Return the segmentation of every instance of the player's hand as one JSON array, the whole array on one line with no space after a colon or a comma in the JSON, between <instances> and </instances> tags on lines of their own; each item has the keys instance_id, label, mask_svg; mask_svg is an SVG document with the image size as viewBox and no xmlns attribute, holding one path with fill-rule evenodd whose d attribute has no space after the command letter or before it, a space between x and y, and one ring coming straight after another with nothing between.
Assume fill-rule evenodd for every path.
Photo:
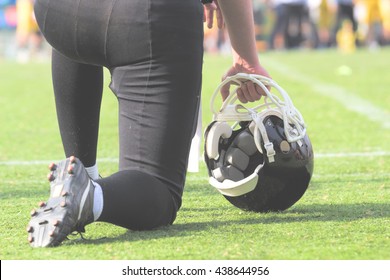
<instances>
[{"instance_id":1,"label":"player's hand","mask_svg":"<svg viewBox=\"0 0 390 280\"><path fill-rule=\"evenodd\" d=\"M208 4L204 4L204 22L208 23L207 24L207 26L210 30L214 25L214 14L216 14L217 26L220 30L223 26L224 24L223 16L221 11L219 7L218 0L213 0L213 2Z\"/></svg>"},{"instance_id":2,"label":"player's hand","mask_svg":"<svg viewBox=\"0 0 390 280\"><path fill-rule=\"evenodd\" d=\"M242 85L236 91L239 101L243 103L252 102L256 101L261 99L261 96L266 95L262 88L256 84L251 81L243 81ZM235 64L222 76L222 81L226 79L229 76L233 76L238 73L256 74L264 76L271 78L266 69L260 65L254 66L246 66ZM221 93L223 101L229 96L231 83L228 83L221 88Z\"/></svg>"}]
</instances>

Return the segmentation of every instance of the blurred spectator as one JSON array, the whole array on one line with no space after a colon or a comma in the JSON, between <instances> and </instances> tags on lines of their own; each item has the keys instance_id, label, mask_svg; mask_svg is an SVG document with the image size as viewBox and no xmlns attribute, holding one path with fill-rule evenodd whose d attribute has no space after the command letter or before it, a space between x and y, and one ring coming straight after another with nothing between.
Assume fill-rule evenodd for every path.
<instances>
[{"instance_id":1,"label":"blurred spectator","mask_svg":"<svg viewBox=\"0 0 390 280\"><path fill-rule=\"evenodd\" d=\"M266 4L267 0L253 0L254 18L255 28L256 38L256 42L258 51L263 51L267 49L268 48L267 39L267 32L266 28L267 16L268 9Z\"/></svg>"},{"instance_id":2,"label":"blurred spectator","mask_svg":"<svg viewBox=\"0 0 390 280\"><path fill-rule=\"evenodd\" d=\"M381 3L381 11L382 19L383 31L384 43L385 45L389 45L390 43L390 1L388 0L382 0Z\"/></svg>"},{"instance_id":3,"label":"blurred spectator","mask_svg":"<svg viewBox=\"0 0 390 280\"><path fill-rule=\"evenodd\" d=\"M40 32L34 16L33 8L34 0L17 0L16 4L17 18L16 38L18 51L17 54L17 58L19 62L24 63L28 62L31 55L35 55L41 48L43 40L42 36Z\"/></svg>"},{"instance_id":4,"label":"blurred spectator","mask_svg":"<svg viewBox=\"0 0 390 280\"><path fill-rule=\"evenodd\" d=\"M380 45L384 45L384 39L382 21L382 17L380 7L380 0L366 0L362 2L364 3L366 10L366 18L365 18L367 26L366 42L367 46L371 49L375 49Z\"/></svg>"},{"instance_id":5,"label":"blurred spectator","mask_svg":"<svg viewBox=\"0 0 390 280\"><path fill-rule=\"evenodd\" d=\"M330 31L333 25L334 21L334 0L309 0L310 15L316 27L318 35L318 48L325 48L329 47L330 43Z\"/></svg>"},{"instance_id":6,"label":"blurred spectator","mask_svg":"<svg viewBox=\"0 0 390 280\"><path fill-rule=\"evenodd\" d=\"M11 30L15 28L16 26L16 15L15 0L0 0L0 30Z\"/></svg>"},{"instance_id":7,"label":"blurred spectator","mask_svg":"<svg viewBox=\"0 0 390 280\"><path fill-rule=\"evenodd\" d=\"M338 48L341 52L346 53L351 53L355 51L356 47L355 40L356 42L356 36L354 31L353 30L353 26L351 22L349 21L344 20L339 31L337 32L336 39Z\"/></svg>"},{"instance_id":8,"label":"blurred spectator","mask_svg":"<svg viewBox=\"0 0 390 280\"><path fill-rule=\"evenodd\" d=\"M337 4L336 8L337 12L336 13L336 20L334 26L332 30L330 41L331 46L337 46L337 42L336 38L337 36L337 32L341 29L344 20L349 20L352 25L352 30L355 37L355 42L356 46L358 43L358 39L357 33L358 27L358 23L355 17L354 11L355 5L355 0L336 0Z\"/></svg>"},{"instance_id":9,"label":"blurred spectator","mask_svg":"<svg viewBox=\"0 0 390 280\"><path fill-rule=\"evenodd\" d=\"M269 45L270 49L294 48L302 46L302 44L309 45L309 47L316 47L318 38L316 30L309 16L307 0L273 0L272 2L274 6L275 18L274 25L269 40Z\"/></svg>"}]
</instances>

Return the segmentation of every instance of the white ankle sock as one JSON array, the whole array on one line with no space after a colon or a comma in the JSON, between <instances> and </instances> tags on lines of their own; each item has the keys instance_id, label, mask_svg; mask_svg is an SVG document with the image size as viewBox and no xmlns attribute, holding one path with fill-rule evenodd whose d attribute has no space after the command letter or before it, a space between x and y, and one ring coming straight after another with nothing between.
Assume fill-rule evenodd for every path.
<instances>
[{"instance_id":1,"label":"white ankle sock","mask_svg":"<svg viewBox=\"0 0 390 280\"><path fill-rule=\"evenodd\" d=\"M95 187L94 194L93 213L94 217L94 221L96 221L100 216L102 212L103 208L104 201L103 196L103 192L101 186L97 183L93 181L92 182Z\"/></svg>"},{"instance_id":2,"label":"white ankle sock","mask_svg":"<svg viewBox=\"0 0 390 280\"><path fill-rule=\"evenodd\" d=\"M99 178L99 174L98 170L97 163L94 163L96 164L90 167L87 167L85 168L88 174L92 180L100 179Z\"/></svg>"}]
</instances>

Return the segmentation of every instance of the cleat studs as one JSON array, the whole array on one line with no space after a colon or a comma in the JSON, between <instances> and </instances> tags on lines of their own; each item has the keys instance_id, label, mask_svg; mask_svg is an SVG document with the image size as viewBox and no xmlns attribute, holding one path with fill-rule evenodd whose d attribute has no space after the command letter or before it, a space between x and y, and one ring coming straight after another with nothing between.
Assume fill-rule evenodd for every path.
<instances>
[{"instance_id":1,"label":"cleat studs","mask_svg":"<svg viewBox=\"0 0 390 280\"><path fill-rule=\"evenodd\" d=\"M44 209L44 212L49 212L53 210L53 208L51 207Z\"/></svg>"},{"instance_id":2,"label":"cleat studs","mask_svg":"<svg viewBox=\"0 0 390 280\"><path fill-rule=\"evenodd\" d=\"M54 226L58 226L60 223L60 221L58 220L54 220L53 223Z\"/></svg>"},{"instance_id":3,"label":"cleat studs","mask_svg":"<svg viewBox=\"0 0 390 280\"><path fill-rule=\"evenodd\" d=\"M76 157L75 156L72 156L69 158L70 162L71 163L76 163Z\"/></svg>"},{"instance_id":4,"label":"cleat studs","mask_svg":"<svg viewBox=\"0 0 390 280\"><path fill-rule=\"evenodd\" d=\"M31 236L29 236L27 240L28 240L29 243L32 243L34 240L35 239Z\"/></svg>"},{"instance_id":5,"label":"cleat studs","mask_svg":"<svg viewBox=\"0 0 390 280\"><path fill-rule=\"evenodd\" d=\"M54 236L54 231L49 231L48 234L51 238L52 237Z\"/></svg>"},{"instance_id":6,"label":"cleat studs","mask_svg":"<svg viewBox=\"0 0 390 280\"><path fill-rule=\"evenodd\" d=\"M46 206L46 203L43 201L42 201L38 203L38 206L41 207L41 208Z\"/></svg>"},{"instance_id":7,"label":"cleat studs","mask_svg":"<svg viewBox=\"0 0 390 280\"><path fill-rule=\"evenodd\" d=\"M32 233L34 231L32 226L28 226L26 229L26 230L28 233Z\"/></svg>"},{"instance_id":8,"label":"cleat studs","mask_svg":"<svg viewBox=\"0 0 390 280\"><path fill-rule=\"evenodd\" d=\"M60 204L61 207L66 207L67 205L65 201L62 201Z\"/></svg>"},{"instance_id":9,"label":"cleat studs","mask_svg":"<svg viewBox=\"0 0 390 280\"><path fill-rule=\"evenodd\" d=\"M63 191L61 194L62 197L64 197L68 196L68 192L67 191Z\"/></svg>"},{"instance_id":10,"label":"cleat studs","mask_svg":"<svg viewBox=\"0 0 390 280\"><path fill-rule=\"evenodd\" d=\"M53 174L54 173L49 173L47 176L48 181L51 182L55 180L55 178Z\"/></svg>"},{"instance_id":11,"label":"cleat studs","mask_svg":"<svg viewBox=\"0 0 390 280\"><path fill-rule=\"evenodd\" d=\"M30 216L32 217L37 215L37 212L34 208L32 211L31 209Z\"/></svg>"},{"instance_id":12,"label":"cleat studs","mask_svg":"<svg viewBox=\"0 0 390 280\"><path fill-rule=\"evenodd\" d=\"M52 171L56 170L57 166L54 162L53 162L49 164L49 170Z\"/></svg>"},{"instance_id":13,"label":"cleat studs","mask_svg":"<svg viewBox=\"0 0 390 280\"><path fill-rule=\"evenodd\" d=\"M67 170L68 172L68 174L74 174L74 167L71 165L69 165Z\"/></svg>"}]
</instances>

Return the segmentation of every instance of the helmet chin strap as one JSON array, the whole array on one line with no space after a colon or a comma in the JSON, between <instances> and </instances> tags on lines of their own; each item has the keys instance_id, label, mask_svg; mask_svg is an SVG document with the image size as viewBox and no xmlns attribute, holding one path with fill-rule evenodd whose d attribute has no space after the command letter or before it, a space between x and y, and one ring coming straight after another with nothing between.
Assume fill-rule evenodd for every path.
<instances>
[{"instance_id":1,"label":"helmet chin strap","mask_svg":"<svg viewBox=\"0 0 390 280\"><path fill-rule=\"evenodd\" d=\"M274 157L276 153L274 149L273 143L269 141L268 135L265 128L262 117L258 115L254 110L251 115L255 124L254 135L255 144L259 151L261 151L260 135L263 140L264 144L265 151L266 151L269 162L270 163L274 162L275 158Z\"/></svg>"},{"instance_id":2,"label":"helmet chin strap","mask_svg":"<svg viewBox=\"0 0 390 280\"><path fill-rule=\"evenodd\" d=\"M252 174L245 178L236 182L228 179L226 179L222 182L220 182L211 176L209 179L209 183L214 187L221 193L228 196L233 197L239 196L243 195L252 191L256 188L259 178L258 174L262 167L263 168L264 164L260 164L255 170Z\"/></svg>"}]
</instances>

